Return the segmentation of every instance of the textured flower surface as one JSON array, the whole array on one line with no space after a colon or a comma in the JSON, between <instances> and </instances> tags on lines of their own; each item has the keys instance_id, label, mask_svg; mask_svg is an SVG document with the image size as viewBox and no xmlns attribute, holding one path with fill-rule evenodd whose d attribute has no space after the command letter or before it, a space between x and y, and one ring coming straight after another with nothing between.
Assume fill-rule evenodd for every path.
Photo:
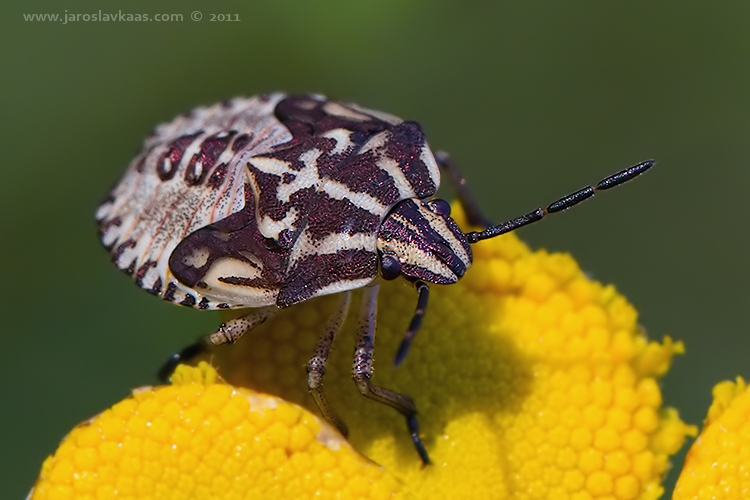
<instances>
[{"instance_id":1,"label":"textured flower surface","mask_svg":"<svg viewBox=\"0 0 750 500\"><path fill-rule=\"evenodd\" d=\"M181 365L174 374L172 386L139 389L132 396L72 431L53 457L46 459L32 499L170 499L315 498L317 493L336 493L342 498L391 498L398 485L394 477L352 449L340 434L300 407L276 398L222 383L214 369L203 361L197 369Z\"/></svg>"},{"instance_id":2,"label":"textured flower surface","mask_svg":"<svg viewBox=\"0 0 750 500\"><path fill-rule=\"evenodd\" d=\"M669 458L695 429L684 424L673 409L663 408L658 381L683 346L666 338L662 343L649 341L636 321L636 310L613 288L589 280L570 256L531 251L512 234L474 245L475 265L457 285L433 286L428 312L407 360L397 369L392 368L393 356L414 309L415 290L398 281L381 284L374 383L412 396L417 404L422 437L434 464L423 467L411 443L403 418L395 410L360 396L350 378L356 314L349 319L337 338L324 381L331 403L351 429L348 442L305 410L284 401L317 411L307 390L304 366L313 352L322 325L335 308L335 298L313 299L286 310L233 345L215 350L211 362L231 385L211 383L212 371L204 369L201 376L180 374L171 387L144 390L76 430L44 464L33 498L231 499L238 498L392 498L653 499L662 494L661 480L669 465ZM257 393L272 394L282 399L268 399Z\"/></svg>"},{"instance_id":3,"label":"textured flower surface","mask_svg":"<svg viewBox=\"0 0 750 500\"><path fill-rule=\"evenodd\" d=\"M676 485L673 500L692 499L709 499L714 500L750 498L750 390L742 378L738 378L736 382L722 382L715 387L713 392L714 400L706 419L700 435L688 453L683 469Z\"/></svg>"}]
</instances>

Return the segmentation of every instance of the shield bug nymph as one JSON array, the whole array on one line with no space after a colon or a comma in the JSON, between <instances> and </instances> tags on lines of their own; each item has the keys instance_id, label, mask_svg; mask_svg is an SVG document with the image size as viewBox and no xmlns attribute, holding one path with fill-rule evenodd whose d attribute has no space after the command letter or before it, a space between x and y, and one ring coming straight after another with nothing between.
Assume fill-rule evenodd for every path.
<instances>
[{"instance_id":1,"label":"shield bug nymph","mask_svg":"<svg viewBox=\"0 0 750 500\"><path fill-rule=\"evenodd\" d=\"M229 321L201 341L173 357L161 371L165 379L177 363L213 345L232 343L279 310L317 296L340 293L339 307L322 329L319 343L307 366L309 389L324 416L346 434L346 427L326 400L322 380L331 344L349 309L351 289L364 288L352 370L353 378L362 394L402 412L422 462L430 462L419 436L414 401L408 396L371 384L378 276L388 280L405 277L418 291L417 306L394 363L401 364L425 314L429 290L427 283L450 284L459 280L472 264L472 243L506 233L590 198L594 193L626 182L648 169L654 162L642 162L522 216L494 226L487 223L468 192L463 179L447 154L431 152L419 124L383 113L313 95L292 96L276 93L259 97L234 99L209 107L201 107L158 127L96 214L102 240L120 269L132 276L138 286L170 302L200 309L249 308L249 313ZM485 227L484 231L464 233L451 218L449 204L433 198L439 186L441 169L447 174L472 224Z\"/></svg>"}]
</instances>

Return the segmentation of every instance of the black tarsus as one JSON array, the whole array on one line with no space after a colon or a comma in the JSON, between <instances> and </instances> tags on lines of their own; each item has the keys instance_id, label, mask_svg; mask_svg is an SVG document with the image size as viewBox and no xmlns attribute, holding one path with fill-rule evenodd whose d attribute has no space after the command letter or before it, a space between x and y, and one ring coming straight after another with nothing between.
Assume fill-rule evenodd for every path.
<instances>
[{"instance_id":1,"label":"black tarsus","mask_svg":"<svg viewBox=\"0 0 750 500\"><path fill-rule=\"evenodd\" d=\"M546 209L540 208L520 217L495 226L489 227L483 231L465 233L469 243L474 243L510 232L514 230L542 219L545 215L565 210L593 196L595 192L612 188L631 180L649 169L656 162L653 160L647 160L609 176L599 182L594 186L588 186L565 196L548 205Z\"/></svg>"},{"instance_id":2,"label":"black tarsus","mask_svg":"<svg viewBox=\"0 0 750 500\"><path fill-rule=\"evenodd\" d=\"M401 342L394 360L394 367L399 366L405 359L412 341L416 335L421 325L422 319L425 313L429 297L429 288L423 281L416 281L415 286L419 295L416 308L408 329Z\"/></svg>"},{"instance_id":3,"label":"black tarsus","mask_svg":"<svg viewBox=\"0 0 750 500\"><path fill-rule=\"evenodd\" d=\"M209 346L204 338L200 340L187 346L178 353L173 354L162 366L157 373L158 379L163 383L167 383L177 366L184 361L189 361L202 354L208 352Z\"/></svg>"},{"instance_id":4,"label":"black tarsus","mask_svg":"<svg viewBox=\"0 0 750 500\"><path fill-rule=\"evenodd\" d=\"M430 465L431 461L424 445L419 436L419 429L416 414L407 417L407 427L414 443L416 449L422 461L423 466Z\"/></svg>"}]
</instances>

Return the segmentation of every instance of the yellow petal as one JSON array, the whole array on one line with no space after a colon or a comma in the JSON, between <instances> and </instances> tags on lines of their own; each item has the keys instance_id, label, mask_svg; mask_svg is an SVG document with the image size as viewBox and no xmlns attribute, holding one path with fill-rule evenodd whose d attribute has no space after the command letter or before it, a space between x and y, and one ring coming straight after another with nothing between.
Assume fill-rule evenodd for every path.
<instances>
[{"instance_id":1,"label":"yellow petal","mask_svg":"<svg viewBox=\"0 0 750 500\"><path fill-rule=\"evenodd\" d=\"M663 408L658 381L684 346L667 338L661 343L648 340L633 308L614 288L589 280L570 256L530 250L512 234L474 245L475 263L464 279L454 285L432 286L427 314L407 360L395 370L391 362L416 305L415 291L402 280L382 283L379 304L374 384L411 395L417 404L421 435L434 464L423 467L411 443L403 417L391 408L361 397L350 377L356 314L351 314L336 341L323 382L331 404L350 427L349 443L384 469L359 456L328 427L296 407L273 398L275 410L256 411L263 392L318 412L307 390L305 365L337 300L330 297L309 300L287 310L245 336L235 346L217 348L210 359L232 386L211 382L211 371L181 373L174 386L145 391L104 413L121 415L121 421L105 424L106 430L67 440L45 464L35 493L57 492L42 498L104 498L115 489L122 498L182 498L164 492L185 491L185 498L376 498L403 493L407 498L655 499L662 493L661 480L673 455L694 429L684 424L674 410ZM92 496L66 496L74 483L87 485ZM86 451L97 438L108 444L96 447L97 454ZM125 454L125 446L132 446L138 458ZM143 415L131 413L136 405Z\"/></svg>"},{"instance_id":2,"label":"yellow petal","mask_svg":"<svg viewBox=\"0 0 750 500\"><path fill-rule=\"evenodd\" d=\"M750 451L750 391L742 378L738 377L736 382L723 382L716 385L713 391L714 400L706 418L702 431L688 453L682 472L677 482L673 498L677 500L686 499L713 499L718 500L750 497Z\"/></svg>"},{"instance_id":3,"label":"yellow petal","mask_svg":"<svg viewBox=\"0 0 750 500\"><path fill-rule=\"evenodd\" d=\"M32 497L36 500L92 499L191 499L361 498L376 499L394 498L400 486L391 474L354 451L342 437L328 425L296 405L246 389L232 387L217 378L216 371L203 361L198 368L179 366L171 386L139 389L129 398L73 430L54 455L45 461Z\"/></svg>"}]
</instances>

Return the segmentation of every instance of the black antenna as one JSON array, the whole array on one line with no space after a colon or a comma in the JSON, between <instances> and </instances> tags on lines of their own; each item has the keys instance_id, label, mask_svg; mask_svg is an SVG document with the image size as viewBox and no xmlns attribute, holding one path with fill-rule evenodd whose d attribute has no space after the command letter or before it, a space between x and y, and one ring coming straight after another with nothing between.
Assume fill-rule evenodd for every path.
<instances>
[{"instance_id":1,"label":"black antenna","mask_svg":"<svg viewBox=\"0 0 750 500\"><path fill-rule=\"evenodd\" d=\"M473 243L498 236L515 230L526 225L539 221L547 214L563 211L593 196L595 192L612 188L631 180L649 169L656 161L648 160L611 175L602 180L594 186L588 186L570 194L548 205L546 209L541 208L501 224L489 227L485 231L465 233L469 243Z\"/></svg>"}]
</instances>

